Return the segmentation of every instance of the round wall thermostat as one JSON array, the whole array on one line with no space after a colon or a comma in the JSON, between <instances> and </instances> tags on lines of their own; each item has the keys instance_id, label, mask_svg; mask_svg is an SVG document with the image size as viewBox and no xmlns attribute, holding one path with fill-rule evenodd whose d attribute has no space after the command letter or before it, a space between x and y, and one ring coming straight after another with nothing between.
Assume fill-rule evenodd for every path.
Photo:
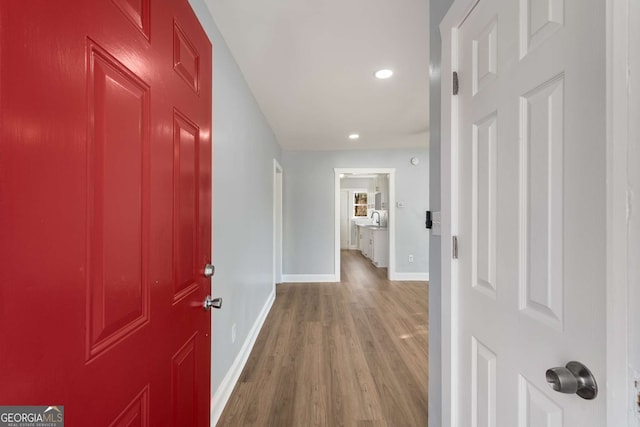
<instances>
[{"instance_id":1,"label":"round wall thermostat","mask_svg":"<svg viewBox=\"0 0 640 427\"><path fill-rule=\"evenodd\" d=\"M419 159L416 157L412 157L410 162L411 162L412 166L413 164L414 166L419 164Z\"/></svg>"}]
</instances>

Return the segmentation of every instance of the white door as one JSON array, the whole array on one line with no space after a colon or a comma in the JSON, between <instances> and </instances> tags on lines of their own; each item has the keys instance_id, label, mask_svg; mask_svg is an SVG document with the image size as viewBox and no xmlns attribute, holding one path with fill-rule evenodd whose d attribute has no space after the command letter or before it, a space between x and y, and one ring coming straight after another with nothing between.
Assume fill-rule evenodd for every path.
<instances>
[{"instance_id":1,"label":"white door","mask_svg":"<svg viewBox=\"0 0 640 427\"><path fill-rule=\"evenodd\" d=\"M605 288L606 279L605 166L605 6L603 0L481 0L459 27L457 43L459 84L458 107L459 259L458 263L459 309L459 426L506 427L601 427L605 425ZM593 400L553 391L544 379L547 368L562 367L574 359L583 363L593 372L600 387L600 396Z\"/></svg>"}]
</instances>

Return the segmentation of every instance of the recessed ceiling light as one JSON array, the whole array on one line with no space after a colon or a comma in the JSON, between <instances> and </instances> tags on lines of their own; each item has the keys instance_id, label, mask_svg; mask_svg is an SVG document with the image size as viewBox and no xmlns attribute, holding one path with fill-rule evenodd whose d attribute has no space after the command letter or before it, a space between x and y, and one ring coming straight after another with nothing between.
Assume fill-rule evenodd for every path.
<instances>
[{"instance_id":1,"label":"recessed ceiling light","mask_svg":"<svg viewBox=\"0 0 640 427\"><path fill-rule=\"evenodd\" d=\"M379 79L386 79L390 78L393 74L393 71L389 69L382 69L375 72L375 77Z\"/></svg>"},{"instance_id":2,"label":"recessed ceiling light","mask_svg":"<svg viewBox=\"0 0 640 427\"><path fill-rule=\"evenodd\" d=\"M348 138L351 140L356 140L360 138L360 135L356 133L351 133L353 134L349 134Z\"/></svg>"}]
</instances>

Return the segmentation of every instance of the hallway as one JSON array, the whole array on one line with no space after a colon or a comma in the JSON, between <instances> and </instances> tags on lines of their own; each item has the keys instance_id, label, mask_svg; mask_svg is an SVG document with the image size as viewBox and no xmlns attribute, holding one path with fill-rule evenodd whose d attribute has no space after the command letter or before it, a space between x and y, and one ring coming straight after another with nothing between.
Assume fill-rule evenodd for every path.
<instances>
[{"instance_id":1,"label":"hallway","mask_svg":"<svg viewBox=\"0 0 640 427\"><path fill-rule=\"evenodd\" d=\"M386 269L377 269L357 251L341 251L341 283L283 284L277 286L277 297L246 365L217 426L409 426L425 426L427 422L427 337L428 285L424 282L391 282L386 279Z\"/></svg>"}]
</instances>

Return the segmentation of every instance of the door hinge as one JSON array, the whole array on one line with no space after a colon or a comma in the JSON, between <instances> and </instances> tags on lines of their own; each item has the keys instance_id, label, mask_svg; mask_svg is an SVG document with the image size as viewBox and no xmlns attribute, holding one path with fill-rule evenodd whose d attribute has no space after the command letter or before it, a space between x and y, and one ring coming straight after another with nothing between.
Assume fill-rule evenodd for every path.
<instances>
[{"instance_id":1,"label":"door hinge","mask_svg":"<svg viewBox=\"0 0 640 427\"><path fill-rule=\"evenodd\" d=\"M452 236L452 258L454 259L458 259L458 240L457 236Z\"/></svg>"},{"instance_id":2,"label":"door hinge","mask_svg":"<svg viewBox=\"0 0 640 427\"><path fill-rule=\"evenodd\" d=\"M455 70L453 73L453 95L457 95L459 90L459 83L458 74Z\"/></svg>"}]
</instances>

